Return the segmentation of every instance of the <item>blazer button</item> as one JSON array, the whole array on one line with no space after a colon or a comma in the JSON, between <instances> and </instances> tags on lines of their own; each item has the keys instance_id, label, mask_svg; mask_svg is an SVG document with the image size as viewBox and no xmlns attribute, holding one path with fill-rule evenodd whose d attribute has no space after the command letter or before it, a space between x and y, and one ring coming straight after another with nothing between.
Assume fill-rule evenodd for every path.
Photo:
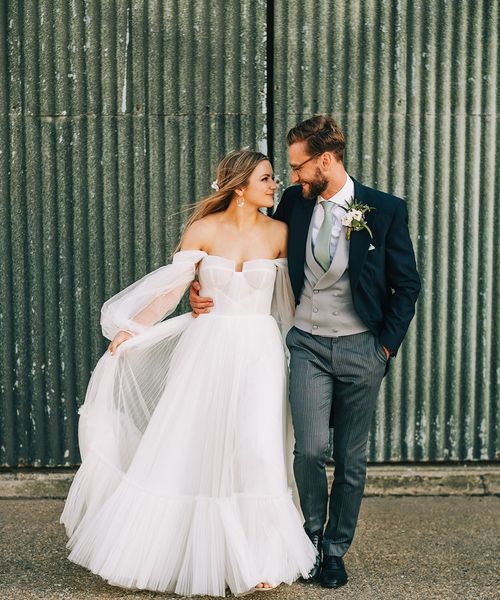
<instances>
[{"instance_id":1,"label":"blazer button","mask_svg":"<svg viewBox=\"0 0 500 600\"><path fill-rule=\"evenodd\" d=\"M315 290L317 289L313 290L315 294L319 293L319 290Z\"/></svg>"},{"instance_id":2,"label":"blazer button","mask_svg":"<svg viewBox=\"0 0 500 600\"><path fill-rule=\"evenodd\" d=\"M318 312L318 308L314 307L313 310L313 312L316 312L314 313Z\"/></svg>"},{"instance_id":3,"label":"blazer button","mask_svg":"<svg viewBox=\"0 0 500 600\"><path fill-rule=\"evenodd\" d=\"M336 316L339 314L338 311L334 311L332 314Z\"/></svg>"},{"instance_id":4,"label":"blazer button","mask_svg":"<svg viewBox=\"0 0 500 600\"><path fill-rule=\"evenodd\" d=\"M313 325L313 329L317 329L319 327L317 325Z\"/></svg>"}]
</instances>

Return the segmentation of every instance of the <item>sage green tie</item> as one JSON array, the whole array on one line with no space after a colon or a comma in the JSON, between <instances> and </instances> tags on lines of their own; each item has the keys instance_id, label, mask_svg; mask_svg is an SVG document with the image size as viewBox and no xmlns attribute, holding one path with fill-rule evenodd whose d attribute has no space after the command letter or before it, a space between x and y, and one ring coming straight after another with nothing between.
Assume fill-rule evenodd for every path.
<instances>
[{"instance_id":1,"label":"sage green tie","mask_svg":"<svg viewBox=\"0 0 500 600\"><path fill-rule=\"evenodd\" d=\"M333 223L333 213L334 203L329 201L322 201L321 204L324 211L324 218L317 236L314 247L314 255L317 261L326 272L330 267L331 263L330 250L330 241Z\"/></svg>"}]
</instances>

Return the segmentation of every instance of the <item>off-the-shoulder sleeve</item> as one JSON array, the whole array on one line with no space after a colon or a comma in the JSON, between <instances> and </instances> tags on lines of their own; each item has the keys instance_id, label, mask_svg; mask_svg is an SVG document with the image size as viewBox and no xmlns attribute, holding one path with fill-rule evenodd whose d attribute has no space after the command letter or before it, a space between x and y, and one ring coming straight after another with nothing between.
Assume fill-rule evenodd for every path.
<instances>
[{"instance_id":1,"label":"off-the-shoulder sleeve","mask_svg":"<svg viewBox=\"0 0 500 600\"><path fill-rule=\"evenodd\" d=\"M288 263L286 258L279 258L274 261L277 267L277 271L271 309L271 313L276 320L279 326L284 340L289 329L293 326L295 310L295 304L294 297L288 272Z\"/></svg>"},{"instance_id":2,"label":"off-the-shoulder sleeve","mask_svg":"<svg viewBox=\"0 0 500 600\"><path fill-rule=\"evenodd\" d=\"M103 335L111 341L119 331L127 331L133 334L138 334L155 325L175 310L188 286L194 278L197 263L207 254L202 251L180 251L174 255L172 263L161 267L153 271L107 300L103 305L101 311L101 324Z\"/></svg>"}]
</instances>

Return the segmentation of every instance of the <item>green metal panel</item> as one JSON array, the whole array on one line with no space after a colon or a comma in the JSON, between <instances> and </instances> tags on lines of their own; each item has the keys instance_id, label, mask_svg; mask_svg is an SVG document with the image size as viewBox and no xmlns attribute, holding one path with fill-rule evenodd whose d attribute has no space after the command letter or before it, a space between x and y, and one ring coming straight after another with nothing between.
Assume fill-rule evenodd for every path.
<instances>
[{"instance_id":1,"label":"green metal panel","mask_svg":"<svg viewBox=\"0 0 500 600\"><path fill-rule=\"evenodd\" d=\"M188 206L209 191L217 163L227 151L246 145L266 149L266 0L171 0L160 2L87 0L60 2L27 0L0 3L0 331L1 346L0 465L56 466L78 463L77 408L82 402L91 371L107 345L99 329L100 309L104 300L147 272L167 262L179 236Z\"/></svg>"},{"instance_id":2,"label":"green metal panel","mask_svg":"<svg viewBox=\"0 0 500 600\"><path fill-rule=\"evenodd\" d=\"M401 196L408 201L410 226L423 286L417 306L417 316L383 386L371 435L369 454L371 461L406 461L496 459L500 457L499 421L500 257L498 240L499 216L499 147L498 124L499 102L499 4L497 0L437 0L397 1L389 0L279 0L274 3L274 127L275 168L284 180L288 179L285 136L288 128L315 113L331 114L340 122L347 136L346 170L365 184Z\"/></svg>"},{"instance_id":3,"label":"green metal panel","mask_svg":"<svg viewBox=\"0 0 500 600\"><path fill-rule=\"evenodd\" d=\"M347 170L363 182L406 198L423 288L409 335L382 388L370 444L371 461L406 461L499 459L499 332L498 158L498 0L415 0L287 0L168 0L146 3L134 0L57 2L28 0L0 3L0 465L58 466L78 463L77 414L92 369L106 346L99 327L100 307L107 297L168 260L190 204L208 191L217 162L228 150L245 145L265 149L268 123L277 173L287 181L285 131L301 119L321 111L335 116L347 132Z\"/></svg>"}]
</instances>

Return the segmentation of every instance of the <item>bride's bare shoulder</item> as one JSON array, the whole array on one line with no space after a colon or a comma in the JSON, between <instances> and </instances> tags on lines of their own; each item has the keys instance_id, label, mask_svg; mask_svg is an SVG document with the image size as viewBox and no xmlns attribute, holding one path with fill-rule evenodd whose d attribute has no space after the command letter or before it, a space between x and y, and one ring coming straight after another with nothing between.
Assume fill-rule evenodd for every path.
<instances>
[{"instance_id":1,"label":"bride's bare shoulder","mask_svg":"<svg viewBox=\"0 0 500 600\"><path fill-rule=\"evenodd\" d=\"M276 249L279 252L278 257L286 257L287 250L288 230L288 226L283 222L264 215L263 216L263 223L267 230L268 236L272 239Z\"/></svg>"},{"instance_id":2,"label":"bride's bare shoulder","mask_svg":"<svg viewBox=\"0 0 500 600\"><path fill-rule=\"evenodd\" d=\"M288 232L288 228L287 224L281 221L272 218L266 215L263 215L263 223L272 231L273 235L286 238Z\"/></svg>"},{"instance_id":3,"label":"bride's bare shoulder","mask_svg":"<svg viewBox=\"0 0 500 600\"><path fill-rule=\"evenodd\" d=\"M183 235L182 244L182 249L199 249L202 251L212 237L217 224L217 215L208 215L195 221L188 226Z\"/></svg>"}]
</instances>

